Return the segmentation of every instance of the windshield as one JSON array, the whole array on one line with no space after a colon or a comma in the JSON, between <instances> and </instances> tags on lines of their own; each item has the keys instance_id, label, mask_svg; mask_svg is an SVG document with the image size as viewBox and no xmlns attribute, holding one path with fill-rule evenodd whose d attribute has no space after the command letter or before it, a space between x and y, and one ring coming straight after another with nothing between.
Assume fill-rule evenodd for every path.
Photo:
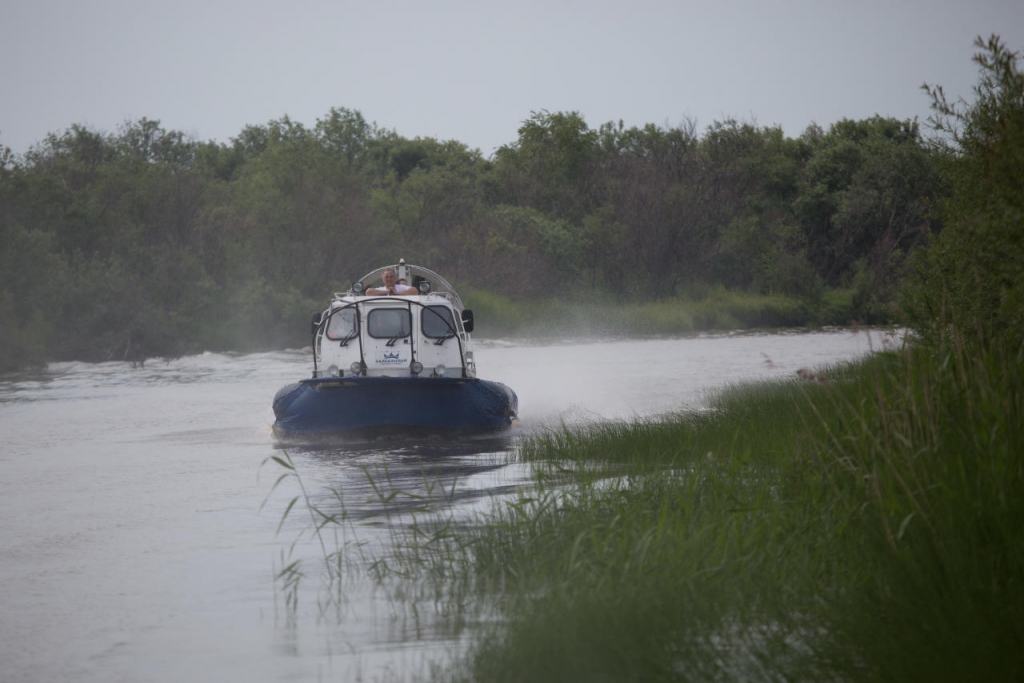
<instances>
[{"instance_id":1,"label":"windshield","mask_svg":"<svg viewBox=\"0 0 1024 683\"><path fill-rule=\"evenodd\" d=\"M350 338L356 335L358 325L355 307L349 307L333 313L331 316L327 326L326 335L328 339L335 340Z\"/></svg>"},{"instance_id":2,"label":"windshield","mask_svg":"<svg viewBox=\"0 0 1024 683\"><path fill-rule=\"evenodd\" d=\"M453 317L452 310L446 306L428 306L423 309L421 316L422 331L424 336L430 338L442 338L453 336L456 332L455 322Z\"/></svg>"},{"instance_id":3,"label":"windshield","mask_svg":"<svg viewBox=\"0 0 1024 683\"><path fill-rule=\"evenodd\" d=\"M406 309L376 309L370 311L367 320L367 328L370 336L376 338L397 338L409 336L411 329L411 319L410 312Z\"/></svg>"}]
</instances>

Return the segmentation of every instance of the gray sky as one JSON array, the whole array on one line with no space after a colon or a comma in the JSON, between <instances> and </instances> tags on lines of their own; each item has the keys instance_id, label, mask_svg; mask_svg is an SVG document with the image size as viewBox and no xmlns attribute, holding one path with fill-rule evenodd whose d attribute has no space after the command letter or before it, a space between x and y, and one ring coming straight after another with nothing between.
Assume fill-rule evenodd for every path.
<instances>
[{"instance_id":1,"label":"gray sky","mask_svg":"<svg viewBox=\"0 0 1024 683\"><path fill-rule=\"evenodd\" d=\"M201 140L230 141L246 124L262 124L285 115L310 127L333 106L359 110L366 119L406 137L456 139L490 156L498 146L516 141L519 125L534 111L580 111L591 128L622 119L627 126L676 125L691 117L701 129L728 116L762 125L781 125L786 135L796 137L813 121L825 127L842 118L859 119L877 115L926 119L930 103L920 84L942 84L950 94L969 98L978 73L972 60L974 37L999 33L1013 50L1024 50L1024 0L710 0L694 1L470 0L173 0L0 0L0 143L18 153L75 123L114 133L122 122L146 117Z\"/></svg>"}]
</instances>

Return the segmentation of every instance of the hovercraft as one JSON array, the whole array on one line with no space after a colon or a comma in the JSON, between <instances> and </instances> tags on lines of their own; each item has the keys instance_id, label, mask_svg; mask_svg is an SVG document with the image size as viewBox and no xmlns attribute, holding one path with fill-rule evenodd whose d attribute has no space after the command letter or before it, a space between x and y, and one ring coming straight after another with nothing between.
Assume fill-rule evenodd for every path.
<instances>
[{"instance_id":1,"label":"hovercraft","mask_svg":"<svg viewBox=\"0 0 1024 683\"><path fill-rule=\"evenodd\" d=\"M335 293L327 309L313 314L311 326L313 358L312 377L284 387L274 396L275 430L279 435L396 433L403 431L449 432L486 432L508 429L517 418L518 396L505 384L478 378L471 343L474 320L472 311L465 308L455 289L436 272L400 261L397 265L378 268L352 284L347 292ZM400 295L392 289L372 287L386 278L413 288ZM386 290L387 294L367 294Z\"/></svg>"}]
</instances>

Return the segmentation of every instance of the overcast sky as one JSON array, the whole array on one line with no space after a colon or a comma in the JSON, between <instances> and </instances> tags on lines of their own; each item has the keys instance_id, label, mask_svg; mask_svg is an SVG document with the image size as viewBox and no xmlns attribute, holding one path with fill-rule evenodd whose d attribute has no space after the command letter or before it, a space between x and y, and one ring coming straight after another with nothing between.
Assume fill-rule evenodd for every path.
<instances>
[{"instance_id":1,"label":"overcast sky","mask_svg":"<svg viewBox=\"0 0 1024 683\"><path fill-rule=\"evenodd\" d=\"M0 0L0 144L18 153L75 123L113 134L123 122L148 117L200 140L230 141L246 124L264 124L285 115L311 127L334 106L359 110L367 120L405 136L458 140L490 156L497 147L516 141L519 125L534 111L579 111L592 129L608 121L675 126L690 117L700 129L729 117L764 125L781 125L786 135L796 138L812 121L825 127L843 118L859 119L877 115L926 119L929 101L920 84L942 84L948 93L969 98L978 73L972 60L974 37L999 33L1013 50L1024 50L1024 0L629 0L508 0L500 3L483 0L173 0Z\"/></svg>"}]
</instances>

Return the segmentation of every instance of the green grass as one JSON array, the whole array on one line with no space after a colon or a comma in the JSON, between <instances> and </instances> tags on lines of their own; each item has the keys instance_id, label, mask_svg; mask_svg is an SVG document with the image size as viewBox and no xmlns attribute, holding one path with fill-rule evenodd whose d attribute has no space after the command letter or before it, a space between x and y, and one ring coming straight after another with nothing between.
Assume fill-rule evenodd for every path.
<instances>
[{"instance_id":1,"label":"green grass","mask_svg":"<svg viewBox=\"0 0 1024 683\"><path fill-rule=\"evenodd\" d=\"M537 486L479 519L415 551L417 571L434 582L434 600L447 601L446 612L487 617L461 667L443 677L493 681L924 680L1019 680L1024 674L1024 447L1023 361L1020 350L971 356L961 348L878 354L865 361L824 369L821 379L744 385L722 391L708 411L643 422L606 424L539 435L524 442L518 453L537 468Z\"/></svg>"},{"instance_id":2,"label":"green grass","mask_svg":"<svg viewBox=\"0 0 1024 683\"><path fill-rule=\"evenodd\" d=\"M684 334L704 331L837 325L846 325L855 320L851 302L852 293L838 290L829 292L818 302L777 295L760 295L722 289L715 289L697 298L666 299L641 303L609 303L605 301L577 301L555 298L529 302L519 302L482 290L465 291L465 304L475 311L478 335L489 337L509 335L516 336L551 337L617 335L634 336Z\"/></svg>"}]
</instances>

